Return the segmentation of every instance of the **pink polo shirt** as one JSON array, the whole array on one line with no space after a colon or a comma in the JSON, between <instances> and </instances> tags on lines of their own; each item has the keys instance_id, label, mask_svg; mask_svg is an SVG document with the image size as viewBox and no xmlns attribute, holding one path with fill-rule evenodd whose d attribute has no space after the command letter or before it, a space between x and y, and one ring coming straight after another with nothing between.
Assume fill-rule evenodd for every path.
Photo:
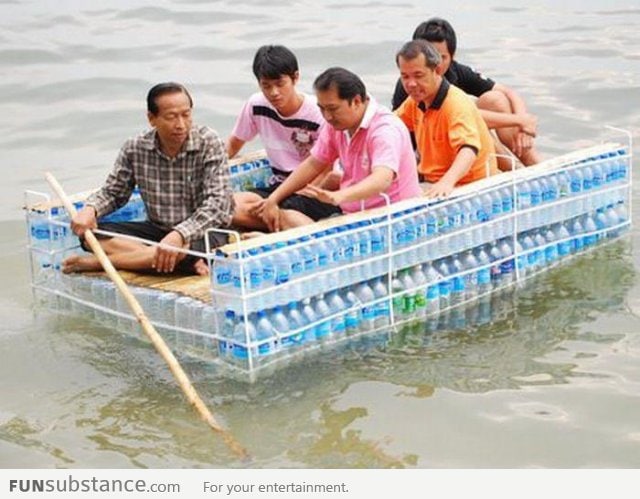
<instances>
[{"instance_id":1,"label":"pink polo shirt","mask_svg":"<svg viewBox=\"0 0 640 499\"><path fill-rule=\"evenodd\" d=\"M331 164L338 158L344 171L340 186L343 189L357 183L371 174L372 167L383 166L389 168L395 173L393 182L386 192L392 203L405 199L420 196L422 192L418 180L416 161L408 131L403 122L383 106L378 105L371 97L361 123L354 135L350 137L347 131L338 131L328 124L323 124L316 143L311 150L311 156L324 163ZM346 213L360 211L360 201L341 203L341 209ZM381 197L376 196L365 201L365 209L384 206L385 202Z\"/></svg>"}]
</instances>

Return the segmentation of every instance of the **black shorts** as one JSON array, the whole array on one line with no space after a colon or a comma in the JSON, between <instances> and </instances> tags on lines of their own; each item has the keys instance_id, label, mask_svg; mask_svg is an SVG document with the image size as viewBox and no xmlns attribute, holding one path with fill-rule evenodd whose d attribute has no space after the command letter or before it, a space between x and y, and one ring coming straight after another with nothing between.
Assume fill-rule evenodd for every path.
<instances>
[{"instance_id":1,"label":"black shorts","mask_svg":"<svg viewBox=\"0 0 640 499\"><path fill-rule=\"evenodd\" d=\"M297 211L302 213L315 221L342 214L341 209L337 206L319 201L316 199L296 194L293 194L281 202L279 206L283 209L288 209ZM249 190L263 198L267 198L270 194L274 192L280 184L276 184L265 188L259 188Z\"/></svg>"},{"instance_id":2,"label":"black shorts","mask_svg":"<svg viewBox=\"0 0 640 499\"><path fill-rule=\"evenodd\" d=\"M137 237L147 240L157 242L161 241L171 230L164 229L149 221L141 221L137 222L107 222L98 224L98 229L110 232ZM176 265L176 270L181 273L194 274L193 266L200 257L188 254ZM215 248L227 244L228 239L226 234L211 232L209 235L210 248ZM204 237L191 243L189 249L202 253L206 252L206 247ZM86 251L91 251L82 238L80 240L82 248ZM100 234L96 234L97 239L108 239L111 237Z\"/></svg>"}]
</instances>

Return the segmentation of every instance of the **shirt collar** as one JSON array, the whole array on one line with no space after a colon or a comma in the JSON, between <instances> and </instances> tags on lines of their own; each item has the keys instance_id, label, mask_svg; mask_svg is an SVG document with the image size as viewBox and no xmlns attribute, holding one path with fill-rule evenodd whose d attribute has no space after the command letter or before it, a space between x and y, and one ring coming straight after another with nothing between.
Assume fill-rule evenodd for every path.
<instances>
[{"instance_id":1,"label":"shirt collar","mask_svg":"<svg viewBox=\"0 0 640 499\"><path fill-rule=\"evenodd\" d=\"M365 112L361 121L353 136L350 136L348 131L344 129L343 133L347 140L351 140L356 134L360 129L367 129L370 125L377 111L379 106L376 100L372 96L367 95L367 106Z\"/></svg>"},{"instance_id":2,"label":"shirt collar","mask_svg":"<svg viewBox=\"0 0 640 499\"><path fill-rule=\"evenodd\" d=\"M447 78L442 78L442 81L434 98L430 105L428 107L422 102L418 103L418 107L422 112L426 112L427 109L433 109L437 110L440 109L447 95L448 91L450 87L450 83L445 79Z\"/></svg>"}]
</instances>

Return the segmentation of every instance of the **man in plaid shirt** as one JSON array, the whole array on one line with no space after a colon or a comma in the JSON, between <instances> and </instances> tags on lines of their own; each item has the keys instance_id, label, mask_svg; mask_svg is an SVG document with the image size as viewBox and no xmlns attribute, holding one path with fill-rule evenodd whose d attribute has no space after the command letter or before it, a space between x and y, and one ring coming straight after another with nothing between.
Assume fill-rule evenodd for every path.
<instances>
[{"instance_id":1,"label":"man in plaid shirt","mask_svg":"<svg viewBox=\"0 0 640 499\"><path fill-rule=\"evenodd\" d=\"M164 273L178 271L203 275L208 273L208 267L202 259L171 249L171 247L205 251L204 232L209 227L226 227L230 225L234 207L227 166L227 157L224 143L213 129L192 125L192 99L185 87L176 83L164 83L153 86L147 97L148 119L152 129L126 142L122 148L113 169L102 188L88 198L85 206L72 221L71 228L82 240L85 230L97 228L160 242L165 247L148 245L128 239L101 237L101 243L116 268L130 270L148 270ZM140 222L97 223L97 219L125 205L137 184L148 214L148 221ZM63 262L63 272L73 272L102 269L95 256L72 255ZM213 246L224 245L226 238L212 234L210 241Z\"/></svg>"}]
</instances>

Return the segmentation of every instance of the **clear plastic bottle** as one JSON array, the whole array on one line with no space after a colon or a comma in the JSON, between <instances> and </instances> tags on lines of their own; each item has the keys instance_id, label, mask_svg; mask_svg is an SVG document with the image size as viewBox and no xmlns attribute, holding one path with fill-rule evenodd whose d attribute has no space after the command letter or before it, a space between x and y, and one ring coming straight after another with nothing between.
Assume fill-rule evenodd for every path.
<instances>
[{"instance_id":1,"label":"clear plastic bottle","mask_svg":"<svg viewBox=\"0 0 640 499\"><path fill-rule=\"evenodd\" d=\"M480 247L474 252L479 268L477 274L478 290L478 294L482 295L491 291L492 289L491 274L490 259L485 247Z\"/></svg>"},{"instance_id":2,"label":"clear plastic bottle","mask_svg":"<svg viewBox=\"0 0 640 499\"><path fill-rule=\"evenodd\" d=\"M470 271L465 276L465 300L469 301L475 299L478 294L478 277L477 272L478 262L470 248L464 254L462 260L462 266L465 271Z\"/></svg>"},{"instance_id":3,"label":"clear plastic bottle","mask_svg":"<svg viewBox=\"0 0 640 499\"><path fill-rule=\"evenodd\" d=\"M451 296L452 282L449 277L451 272L449 266L447 259L446 258L435 262L435 268L442 277L441 281L439 283L439 292L440 310L448 309L451 304Z\"/></svg>"},{"instance_id":4,"label":"clear plastic bottle","mask_svg":"<svg viewBox=\"0 0 640 499\"><path fill-rule=\"evenodd\" d=\"M375 327L378 328L390 324L390 307L389 300L385 299L377 302L374 313L375 319ZM372 290L376 299L377 300L388 296L388 290L382 277L378 277L372 281Z\"/></svg>"},{"instance_id":5,"label":"clear plastic bottle","mask_svg":"<svg viewBox=\"0 0 640 499\"><path fill-rule=\"evenodd\" d=\"M329 339L332 333L331 328L331 320L325 319L331 315L331 310L326 302L324 294L320 294L312 300L312 305L318 319L321 320L316 329L316 339L319 341L325 341Z\"/></svg>"},{"instance_id":6,"label":"clear plastic bottle","mask_svg":"<svg viewBox=\"0 0 640 499\"><path fill-rule=\"evenodd\" d=\"M289 327L289 331L295 333L282 338L281 345L282 349L293 349L301 346L305 338L305 328L308 324L308 319L300 312L299 302L292 301L288 304L287 309L286 317Z\"/></svg>"},{"instance_id":7,"label":"clear plastic bottle","mask_svg":"<svg viewBox=\"0 0 640 499\"><path fill-rule=\"evenodd\" d=\"M371 302L375 301L375 296L370 286L365 281L356 287L355 293L361 304L361 312L360 331L369 331L375 329L375 305Z\"/></svg>"},{"instance_id":8,"label":"clear plastic bottle","mask_svg":"<svg viewBox=\"0 0 640 499\"><path fill-rule=\"evenodd\" d=\"M334 335L343 335L346 331L346 321L344 313L347 307L342 297L337 290L332 290L326 297L326 301L329 307L331 314L339 314L331 320L331 330Z\"/></svg>"}]
</instances>

